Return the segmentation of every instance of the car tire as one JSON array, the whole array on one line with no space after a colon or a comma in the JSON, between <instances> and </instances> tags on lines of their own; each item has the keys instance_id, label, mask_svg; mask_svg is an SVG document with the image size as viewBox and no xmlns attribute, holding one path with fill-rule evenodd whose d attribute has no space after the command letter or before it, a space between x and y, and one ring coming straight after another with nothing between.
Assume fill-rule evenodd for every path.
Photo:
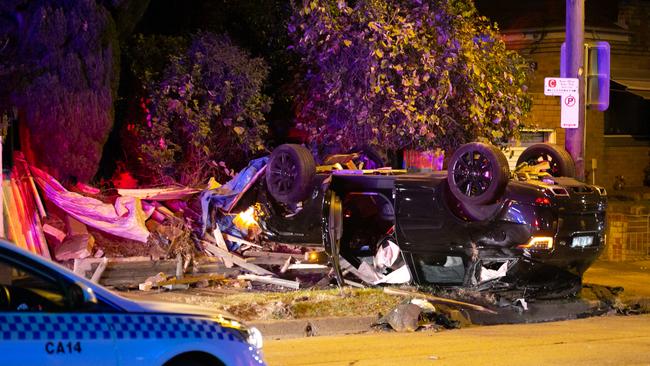
<instances>
[{"instance_id":1,"label":"car tire","mask_svg":"<svg viewBox=\"0 0 650 366\"><path fill-rule=\"evenodd\" d=\"M503 193L508 182L510 174L507 160L504 154L495 146L488 144L475 142L462 145L457 149L449 160L447 180L450 190L455 198L465 205L483 205L492 203L499 199Z\"/></svg>"},{"instance_id":2,"label":"car tire","mask_svg":"<svg viewBox=\"0 0 650 366\"><path fill-rule=\"evenodd\" d=\"M575 164L570 154L562 147L558 145L545 143L539 143L530 146L524 150L517 160L517 166L524 162L533 165L547 160L551 166L547 172L555 177L569 177L574 178L576 174L576 169Z\"/></svg>"},{"instance_id":3,"label":"car tire","mask_svg":"<svg viewBox=\"0 0 650 366\"><path fill-rule=\"evenodd\" d=\"M314 159L310 152L304 146L293 144L283 144L272 151L267 166L265 176L268 191L274 199L282 203L289 204L294 204L302 201L308 197L312 190L312 182L316 171L316 167Z\"/></svg>"},{"instance_id":4,"label":"car tire","mask_svg":"<svg viewBox=\"0 0 650 366\"><path fill-rule=\"evenodd\" d=\"M166 362L163 366L225 366L223 362L213 356L202 352L191 352L179 355Z\"/></svg>"}]
</instances>

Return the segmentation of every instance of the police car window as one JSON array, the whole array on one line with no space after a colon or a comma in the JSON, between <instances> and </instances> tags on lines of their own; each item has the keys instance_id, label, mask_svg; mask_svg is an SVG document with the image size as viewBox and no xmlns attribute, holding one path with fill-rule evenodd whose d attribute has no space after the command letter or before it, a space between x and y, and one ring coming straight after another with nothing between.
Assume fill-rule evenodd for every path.
<instances>
[{"instance_id":1,"label":"police car window","mask_svg":"<svg viewBox=\"0 0 650 366\"><path fill-rule=\"evenodd\" d=\"M42 311L53 312L65 310L66 305L66 301L65 293L59 284L51 279L39 274L0 260L0 311Z\"/></svg>"}]
</instances>

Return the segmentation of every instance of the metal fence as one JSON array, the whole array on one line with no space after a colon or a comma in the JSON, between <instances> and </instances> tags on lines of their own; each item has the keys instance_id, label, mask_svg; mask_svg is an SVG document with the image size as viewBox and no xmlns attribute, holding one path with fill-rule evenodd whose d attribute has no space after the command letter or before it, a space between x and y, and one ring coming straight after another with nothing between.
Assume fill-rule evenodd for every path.
<instances>
[{"instance_id":1,"label":"metal fence","mask_svg":"<svg viewBox=\"0 0 650 366\"><path fill-rule=\"evenodd\" d=\"M605 251L600 260L624 261L650 259L650 215L646 214L635 214L609 213L607 217L608 223Z\"/></svg>"}]
</instances>

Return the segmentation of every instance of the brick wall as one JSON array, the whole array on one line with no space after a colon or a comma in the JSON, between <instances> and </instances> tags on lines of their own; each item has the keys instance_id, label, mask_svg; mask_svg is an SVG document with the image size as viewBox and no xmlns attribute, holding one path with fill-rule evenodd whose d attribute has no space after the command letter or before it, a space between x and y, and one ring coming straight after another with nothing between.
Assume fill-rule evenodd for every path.
<instances>
[{"instance_id":1,"label":"brick wall","mask_svg":"<svg viewBox=\"0 0 650 366\"><path fill-rule=\"evenodd\" d=\"M648 154L650 151L650 147L644 146L631 146L627 147L605 147L603 156L604 164L599 164L598 168L597 177L599 182L608 189L612 188L616 175L622 175L625 177L626 187L636 187L643 186L644 174L644 170L650 162L650 158Z\"/></svg>"},{"instance_id":2,"label":"brick wall","mask_svg":"<svg viewBox=\"0 0 650 366\"><path fill-rule=\"evenodd\" d=\"M601 256L601 259L616 260L622 260L624 257L623 249L626 241L627 223L626 217L622 214L609 214L607 217L608 225L606 246L604 252Z\"/></svg>"}]
</instances>

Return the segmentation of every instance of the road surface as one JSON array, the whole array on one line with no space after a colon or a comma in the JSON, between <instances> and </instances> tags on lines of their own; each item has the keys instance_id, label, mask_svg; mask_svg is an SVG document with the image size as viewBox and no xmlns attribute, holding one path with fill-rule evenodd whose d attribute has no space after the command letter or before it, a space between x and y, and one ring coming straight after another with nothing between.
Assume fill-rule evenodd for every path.
<instances>
[{"instance_id":1,"label":"road surface","mask_svg":"<svg viewBox=\"0 0 650 366\"><path fill-rule=\"evenodd\" d=\"M267 340L264 349L265 358L270 366L347 365L361 366L400 365L414 366L419 365L650 365L650 315L635 316L612 316L548 323L472 327L464 329L438 332L394 333L378 333L358 335L301 338L281 340Z\"/></svg>"}]
</instances>

